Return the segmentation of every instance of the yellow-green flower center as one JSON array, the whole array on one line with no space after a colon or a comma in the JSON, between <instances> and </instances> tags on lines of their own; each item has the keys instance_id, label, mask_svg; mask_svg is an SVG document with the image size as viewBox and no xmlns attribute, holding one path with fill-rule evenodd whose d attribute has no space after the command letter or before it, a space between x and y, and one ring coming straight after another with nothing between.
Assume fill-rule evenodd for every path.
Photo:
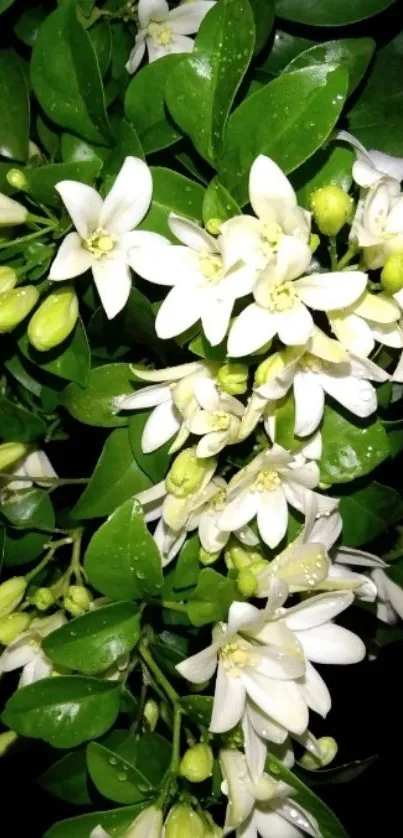
<instances>
[{"instance_id":1,"label":"yellow-green flower center","mask_svg":"<svg viewBox=\"0 0 403 838\"><path fill-rule=\"evenodd\" d=\"M278 473L275 469L268 469L262 471L257 477L252 486L250 490L259 492L274 491L280 487L281 483L281 479Z\"/></svg>"},{"instance_id":2,"label":"yellow-green flower center","mask_svg":"<svg viewBox=\"0 0 403 838\"><path fill-rule=\"evenodd\" d=\"M223 277L223 266L221 257L213 254L204 254L198 258L201 271L209 284L218 284Z\"/></svg>"},{"instance_id":3,"label":"yellow-green flower center","mask_svg":"<svg viewBox=\"0 0 403 838\"><path fill-rule=\"evenodd\" d=\"M248 666L252 666L257 663L258 654L253 654L249 645L244 642L240 637L235 638L222 647L220 654L222 665L229 676L236 677L239 675L239 671Z\"/></svg>"},{"instance_id":4,"label":"yellow-green flower center","mask_svg":"<svg viewBox=\"0 0 403 838\"><path fill-rule=\"evenodd\" d=\"M171 29L168 25L161 23L153 22L149 24L147 32L151 37L155 43L161 46L168 46L171 42L173 38L173 34Z\"/></svg>"},{"instance_id":5,"label":"yellow-green flower center","mask_svg":"<svg viewBox=\"0 0 403 838\"><path fill-rule=\"evenodd\" d=\"M216 512L224 508L227 498L227 494L225 489L220 489L216 493L211 500L209 505L212 512Z\"/></svg>"},{"instance_id":6,"label":"yellow-green flower center","mask_svg":"<svg viewBox=\"0 0 403 838\"><path fill-rule=\"evenodd\" d=\"M283 235L282 227L276 222L272 221L270 222L264 222L262 225L262 234L261 232L262 244L263 250L268 250L270 251L275 250L279 242Z\"/></svg>"},{"instance_id":7,"label":"yellow-green flower center","mask_svg":"<svg viewBox=\"0 0 403 838\"><path fill-rule=\"evenodd\" d=\"M259 292L256 298L260 304L272 313L280 313L292 309L297 302L298 298L294 290L292 282L287 281L274 285L266 285L259 288Z\"/></svg>"},{"instance_id":8,"label":"yellow-green flower center","mask_svg":"<svg viewBox=\"0 0 403 838\"><path fill-rule=\"evenodd\" d=\"M105 256L109 255L114 249L117 239L116 235L107 233L109 232L100 226L88 238L84 240L84 246L96 259L100 259Z\"/></svg>"},{"instance_id":9,"label":"yellow-green flower center","mask_svg":"<svg viewBox=\"0 0 403 838\"><path fill-rule=\"evenodd\" d=\"M216 410L212 415L211 419L212 423L212 427L214 431L224 431L228 430L231 424L231 416L223 410Z\"/></svg>"},{"instance_id":10,"label":"yellow-green flower center","mask_svg":"<svg viewBox=\"0 0 403 838\"><path fill-rule=\"evenodd\" d=\"M319 358L309 353L305 353L299 361L299 365L302 370L306 372L320 373L324 368L324 362Z\"/></svg>"}]
</instances>

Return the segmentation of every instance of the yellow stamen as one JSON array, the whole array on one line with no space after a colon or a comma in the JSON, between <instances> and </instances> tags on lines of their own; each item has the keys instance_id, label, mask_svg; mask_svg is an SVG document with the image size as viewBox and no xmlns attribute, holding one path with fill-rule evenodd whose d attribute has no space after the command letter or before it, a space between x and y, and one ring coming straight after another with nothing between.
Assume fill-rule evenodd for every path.
<instances>
[{"instance_id":1,"label":"yellow stamen","mask_svg":"<svg viewBox=\"0 0 403 838\"><path fill-rule=\"evenodd\" d=\"M273 469L267 469L259 474L251 488L252 491L263 492L270 491L274 491L278 489L281 484L281 480L279 475L277 471Z\"/></svg>"},{"instance_id":2,"label":"yellow stamen","mask_svg":"<svg viewBox=\"0 0 403 838\"><path fill-rule=\"evenodd\" d=\"M170 44L173 38L173 33L169 26L165 24L153 22L149 24L148 29L148 33L157 45L166 46Z\"/></svg>"},{"instance_id":3,"label":"yellow stamen","mask_svg":"<svg viewBox=\"0 0 403 838\"><path fill-rule=\"evenodd\" d=\"M96 259L100 259L105 256L109 255L114 249L117 238L114 234L109 234L108 231L101 227L94 230L96 231L84 241L84 246Z\"/></svg>"},{"instance_id":4,"label":"yellow stamen","mask_svg":"<svg viewBox=\"0 0 403 838\"><path fill-rule=\"evenodd\" d=\"M199 258L200 269L207 280L212 284L220 282L223 276L223 272L222 259L218 256L210 254L205 254Z\"/></svg>"}]
</instances>

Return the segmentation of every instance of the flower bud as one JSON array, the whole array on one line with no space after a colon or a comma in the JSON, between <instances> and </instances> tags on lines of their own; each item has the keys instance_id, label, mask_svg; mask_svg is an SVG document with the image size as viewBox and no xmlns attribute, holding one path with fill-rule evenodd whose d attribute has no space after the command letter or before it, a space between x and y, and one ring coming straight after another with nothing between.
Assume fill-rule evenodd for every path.
<instances>
[{"instance_id":1,"label":"flower bud","mask_svg":"<svg viewBox=\"0 0 403 838\"><path fill-rule=\"evenodd\" d=\"M0 266L0 294L1 294L14 288L17 282L17 275L13 268L9 266Z\"/></svg>"},{"instance_id":2,"label":"flower bud","mask_svg":"<svg viewBox=\"0 0 403 838\"><path fill-rule=\"evenodd\" d=\"M4 756L8 750L14 743L18 738L18 734L11 730L9 730L0 734L0 757Z\"/></svg>"},{"instance_id":3,"label":"flower bud","mask_svg":"<svg viewBox=\"0 0 403 838\"><path fill-rule=\"evenodd\" d=\"M199 560L202 565L207 566L214 564L219 558L221 554L221 551L217 551L211 553L207 551L202 547L200 547L199 554Z\"/></svg>"},{"instance_id":4,"label":"flower bud","mask_svg":"<svg viewBox=\"0 0 403 838\"><path fill-rule=\"evenodd\" d=\"M403 250L397 250L391 253L390 253L386 260L381 273L381 282L382 288L387 294L392 295L403 289Z\"/></svg>"},{"instance_id":5,"label":"flower bud","mask_svg":"<svg viewBox=\"0 0 403 838\"><path fill-rule=\"evenodd\" d=\"M146 720L151 731L154 731L157 725L159 717L159 707L156 701L152 700L148 700L145 705L144 710L144 717Z\"/></svg>"},{"instance_id":6,"label":"flower bud","mask_svg":"<svg viewBox=\"0 0 403 838\"><path fill-rule=\"evenodd\" d=\"M0 334L12 331L17 325L23 321L37 302L39 298L39 294L36 288L30 285L9 289L0 295Z\"/></svg>"},{"instance_id":7,"label":"flower bud","mask_svg":"<svg viewBox=\"0 0 403 838\"><path fill-rule=\"evenodd\" d=\"M26 577L14 577L0 584L0 617L4 617L14 611L23 599L27 585Z\"/></svg>"},{"instance_id":8,"label":"flower bud","mask_svg":"<svg viewBox=\"0 0 403 838\"><path fill-rule=\"evenodd\" d=\"M64 609L74 616L80 616L90 609L92 601L92 597L90 592L84 587L80 585L71 585L68 589L64 599Z\"/></svg>"},{"instance_id":9,"label":"flower bud","mask_svg":"<svg viewBox=\"0 0 403 838\"><path fill-rule=\"evenodd\" d=\"M212 458L197 458L195 448L188 448L179 453L175 459L166 477L166 487L168 492L179 498L185 498L199 490L201 487L206 474L210 469L213 461Z\"/></svg>"},{"instance_id":10,"label":"flower bud","mask_svg":"<svg viewBox=\"0 0 403 838\"><path fill-rule=\"evenodd\" d=\"M299 761L301 765L309 770L316 770L326 766L332 762L336 755L338 750L338 747L336 741L333 737L322 737L317 740L317 745L321 754L317 756L308 751L305 752Z\"/></svg>"},{"instance_id":11,"label":"flower bud","mask_svg":"<svg viewBox=\"0 0 403 838\"><path fill-rule=\"evenodd\" d=\"M21 458L25 456L29 449L27 445L23 443L11 442L0 444L0 472L4 471L14 464L18 462Z\"/></svg>"},{"instance_id":12,"label":"flower bud","mask_svg":"<svg viewBox=\"0 0 403 838\"><path fill-rule=\"evenodd\" d=\"M247 391L248 375L248 368L245 364L233 362L229 362L220 367L217 376L217 382L220 388L225 392L231 395L243 394Z\"/></svg>"},{"instance_id":13,"label":"flower bud","mask_svg":"<svg viewBox=\"0 0 403 838\"><path fill-rule=\"evenodd\" d=\"M314 254L316 251L320 243L320 238L317 233L312 233L309 238L309 240L308 244L312 254Z\"/></svg>"},{"instance_id":14,"label":"flower bud","mask_svg":"<svg viewBox=\"0 0 403 838\"><path fill-rule=\"evenodd\" d=\"M204 838L222 838L223 834L223 829L218 826L214 821L212 817L208 812L204 812L204 816L207 822L205 830Z\"/></svg>"},{"instance_id":15,"label":"flower bud","mask_svg":"<svg viewBox=\"0 0 403 838\"><path fill-rule=\"evenodd\" d=\"M267 358L256 368L254 380L255 387L259 387L269 382L274 376L279 374L284 369L284 361L282 355L278 352L277 352Z\"/></svg>"},{"instance_id":16,"label":"flower bud","mask_svg":"<svg viewBox=\"0 0 403 838\"><path fill-rule=\"evenodd\" d=\"M154 805L143 810L135 819L124 834L124 838L161 838L163 823L162 811Z\"/></svg>"},{"instance_id":17,"label":"flower bud","mask_svg":"<svg viewBox=\"0 0 403 838\"><path fill-rule=\"evenodd\" d=\"M258 550L245 546L241 546L238 542L230 541L224 555L225 561L228 569L231 570L235 569L239 571L250 566L252 563L262 559L262 555Z\"/></svg>"},{"instance_id":18,"label":"flower bud","mask_svg":"<svg viewBox=\"0 0 403 838\"><path fill-rule=\"evenodd\" d=\"M12 168L8 171L6 179L8 183L14 188L21 191L26 191L28 184L28 180L25 174L21 169L16 168Z\"/></svg>"},{"instance_id":19,"label":"flower bud","mask_svg":"<svg viewBox=\"0 0 403 838\"><path fill-rule=\"evenodd\" d=\"M8 616L0 618L0 644L7 645L11 643L21 634L26 631L31 621L30 617L27 613L21 612L16 612L8 615Z\"/></svg>"},{"instance_id":20,"label":"flower bud","mask_svg":"<svg viewBox=\"0 0 403 838\"><path fill-rule=\"evenodd\" d=\"M347 221L351 219L354 205L352 198L339 186L335 184L330 184L312 191L310 198L310 206L314 216L317 225L322 233L328 236L332 236L337 235Z\"/></svg>"},{"instance_id":21,"label":"flower bud","mask_svg":"<svg viewBox=\"0 0 403 838\"><path fill-rule=\"evenodd\" d=\"M206 223L205 227L207 231L210 235L218 236L221 230L223 222L220 218L216 217L211 217L213 218L208 219Z\"/></svg>"},{"instance_id":22,"label":"flower bud","mask_svg":"<svg viewBox=\"0 0 403 838\"><path fill-rule=\"evenodd\" d=\"M239 571L237 579L237 586L240 593L247 598L255 596L258 590L258 585L255 576L252 571L247 567Z\"/></svg>"},{"instance_id":23,"label":"flower bud","mask_svg":"<svg viewBox=\"0 0 403 838\"><path fill-rule=\"evenodd\" d=\"M75 327L79 312L77 296L72 286L64 286L51 293L35 312L28 325L28 337L32 345L39 351L47 351L57 346L65 340Z\"/></svg>"},{"instance_id":24,"label":"flower bud","mask_svg":"<svg viewBox=\"0 0 403 838\"><path fill-rule=\"evenodd\" d=\"M204 838L205 833L205 829L203 821L199 815L192 809L188 806L183 804L178 804L172 808L165 823L165 838Z\"/></svg>"},{"instance_id":25,"label":"flower bud","mask_svg":"<svg viewBox=\"0 0 403 838\"><path fill-rule=\"evenodd\" d=\"M28 210L18 202L0 192L0 226L12 226L25 223L28 217Z\"/></svg>"},{"instance_id":26,"label":"flower bud","mask_svg":"<svg viewBox=\"0 0 403 838\"><path fill-rule=\"evenodd\" d=\"M205 781L212 774L213 766L213 754L211 748L203 743L200 743L193 746L186 751L181 761L180 768L180 775L193 783L197 783Z\"/></svg>"},{"instance_id":27,"label":"flower bud","mask_svg":"<svg viewBox=\"0 0 403 838\"><path fill-rule=\"evenodd\" d=\"M34 593L30 599L30 601L37 609L41 611L45 611L49 609L55 602L55 598L50 588L44 587L39 587Z\"/></svg>"}]
</instances>

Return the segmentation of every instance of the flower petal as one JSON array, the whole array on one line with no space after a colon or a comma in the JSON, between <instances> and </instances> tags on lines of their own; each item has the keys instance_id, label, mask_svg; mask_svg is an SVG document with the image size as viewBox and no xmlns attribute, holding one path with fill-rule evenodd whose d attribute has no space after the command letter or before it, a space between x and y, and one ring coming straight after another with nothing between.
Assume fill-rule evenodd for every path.
<instances>
[{"instance_id":1,"label":"flower petal","mask_svg":"<svg viewBox=\"0 0 403 838\"><path fill-rule=\"evenodd\" d=\"M49 279L53 281L61 281L73 278L84 273L91 267L93 260L92 254L84 248L81 237L76 233L70 233L65 237L51 266L49 275Z\"/></svg>"},{"instance_id":2,"label":"flower petal","mask_svg":"<svg viewBox=\"0 0 403 838\"><path fill-rule=\"evenodd\" d=\"M320 378L321 384L324 390L338 402L359 417L365 418L372 414L377 408L377 399L376 392L373 386L369 381L352 376L338 376L329 374L321 373Z\"/></svg>"},{"instance_id":3,"label":"flower petal","mask_svg":"<svg viewBox=\"0 0 403 838\"><path fill-rule=\"evenodd\" d=\"M333 593L325 593L304 601L286 611L284 617L287 627L293 631L301 631L314 628L322 625L335 617L352 604L354 597L351 592L337 592Z\"/></svg>"},{"instance_id":4,"label":"flower petal","mask_svg":"<svg viewBox=\"0 0 403 838\"><path fill-rule=\"evenodd\" d=\"M283 744L287 737L287 730L283 727L267 717L255 703L248 698L246 708L246 712L249 717L250 721L254 728L261 737L277 744Z\"/></svg>"},{"instance_id":5,"label":"flower petal","mask_svg":"<svg viewBox=\"0 0 403 838\"><path fill-rule=\"evenodd\" d=\"M124 307L129 296L132 284L130 269L122 259L118 258L113 258L105 257L92 262L92 270L95 283L103 307L108 319L114 318Z\"/></svg>"},{"instance_id":6,"label":"flower petal","mask_svg":"<svg viewBox=\"0 0 403 838\"><path fill-rule=\"evenodd\" d=\"M314 373L308 373L300 372L295 376L294 383L295 413L295 427L294 431L296 435L303 437L310 435L316 430L322 420L324 409L324 393L321 383L320 377Z\"/></svg>"},{"instance_id":7,"label":"flower petal","mask_svg":"<svg viewBox=\"0 0 403 838\"><path fill-rule=\"evenodd\" d=\"M308 712L306 704L302 697L299 685L293 681L278 680L270 679L254 673L252 678L248 673L243 673L242 678L248 695L258 706L262 711L292 733L303 733L308 725Z\"/></svg>"},{"instance_id":8,"label":"flower petal","mask_svg":"<svg viewBox=\"0 0 403 838\"><path fill-rule=\"evenodd\" d=\"M309 707L320 715L325 719L331 708L331 697L328 689L323 679L307 659L305 676L301 681L301 691Z\"/></svg>"},{"instance_id":9,"label":"flower petal","mask_svg":"<svg viewBox=\"0 0 403 838\"><path fill-rule=\"evenodd\" d=\"M292 308L287 311L277 314L277 326L280 339L287 345L304 345L308 340L314 327L314 323L311 315L306 306L297 302Z\"/></svg>"},{"instance_id":10,"label":"flower petal","mask_svg":"<svg viewBox=\"0 0 403 838\"><path fill-rule=\"evenodd\" d=\"M401 315L399 307L395 300L383 293L375 294L365 292L360 300L354 304L354 313L363 318L382 324L388 324L399 320Z\"/></svg>"},{"instance_id":11,"label":"flower petal","mask_svg":"<svg viewBox=\"0 0 403 838\"><path fill-rule=\"evenodd\" d=\"M146 163L139 158L131 157L126 157L113 185L104 202L99 218L99 225L111 233L119 234L132 230L140 223L150 206L153 186L151 172Z\"/></svg>"},{"instance_id":12,"label":"flower petal","mask_svg":"<svg viewBox=\"0 0 403 838\"><path fill-rule=\"evenodd\" d=\"M176 665L176 670L187 680L192 683L199 684L210 679L213 676L217 666L217 644L212 644L207 648Z\"/></svg>"},{"instance_id":13,"label":"flower petal","mask_svg":"<svg viewBox=\"0 0 403 838\"><path fill-rule=\"evenodd\" d=\"M234 303L233 298L223 299L211 299L211 294L206 302L201 313L202 326L207 339L212 346L218 346L224 339L228 329Z\"/></svg>"},{"instance_id":14,"label":"flower petal","mask_svg":"<svg viewBox=\"0 0 403 838\"><path fill-rule=\"evenodd\" d=\"M218 668L212 715L209 730L215 733L223 733L233 728L240 720L244 710L246 693L244 686L240 678L227 676L223 666L219 664Z\"/></svg>"},{"instance_id":15,"label":"flower petal","mask_svg":"<svg viewBox=\"0 0 403 838\"><path fill-rule=\"evenodd\" d=\"M218 248L216 240L205 230L197 224L189 219L179 216L174 213L170 213L168 220L169 227L178 240L184 245L199 252L214 254L218 253ZM175 10L177 11L181 8L184 10L198 2L195 0L195 2L185 6L179 7Z\"/></svg>"},{"instance_id":16,"label":"flower petal","mask_svg":"<svg viewBox=\"0 0 403 838\"><path fill-rule=\"evenodd\" d=\"M256 515L258 506L258 501L255 493L250 493L246 491L237 496L232 500L228 502L225 508L219 517L218 522L219 528L227 532L234 531L242 527L246 524Z\"/></svg>"},{"instance_id":17,"label":"flower petal","mask_svg":"<svg viewBox=\"0 0 403 838\"><path fill-rule=\"evenodd\" d=\"M234 357L239 357L248 355L259 349L268 341L273 337L277 330L277 317L256 304L252 303L237 317L230 331L228 339L228 355Z\"/></svg>"},{"instance_id":18,"label":"flower petal","mask_svg":"<svg viewBox=\"0 0 403 838\"><path fill-rule=\"evenodd\" d=\"M198 32L201 23L206 15L215 5L215 0L193 0L190 3L182 4L170 11L168 18L168 24L172 31L180 34L189 35Z\"/></svg>"},{"instance_id":19,"label":"flower petal","mask_svg":"<svg viewBox=\"0 0 403 838\"><path fill-rule=\"evenodd\" d=\"M257 515L257 521L260 534L263 540L269 547L273 548L277 546L284 536L287 530L288 518L288 509L286 500L282 489L263 493L259 499L259 505Z\"/></svg>"},{"instance_id":20,"label":"flower petal","mask_svg":"<svg viewBox=\"0 0 403 838\"><path fill-rule=\"evenodd\" d=\"M324 311L342 309L352 304L365 290L367 282L367 275L362 272L345 271L323 274L317 273L295 280L294 287L298 294L305 304L314 309Z\"/></svg>"},{"instance_id":21,"label":"flower petal","mask_svg":"<svg viewBox=\"0 0 403 838\"><path fill-rule=\"evenodd\" d=\"M196 293L195 289L184 289L181 285L171 289L161 306L158 312L155 325L158 338L167 339L178 336L199 320L200 316L200 296Z\"/></svg>"},{"instance_id":22,"label":"flower petal","mask_svg":"<svg viewBox=\"0 0 403 838\"><path fill-rule=\"evenodd\" d=\"M80 236L85 240L99 225L99 220L103 205L102 198L95 189L85 184L74 181L69 181L65 180L56 184L55 188L60 195L65 206Z\"/></svg>"},{"instance_id":23,"label":"flower petal","mask_svg":"<svg viewBox=\"0 0 403 838\"><path fill-rule=\"evenodd\" d=\"M253 787L248 776L246 760L245 755L237 750L220 750L220 764L222 772L228 791L229 804L227 814L226 822L227 826L233 829L239 826L247 819L253 808L255 801L252 789Z\"/></svg>"},{"instance_id":24,"label":"flower petal","mask_svg":"<svg viewBox=\"0 0 403 838\"><path fill-rule=\"evenodd\" d=\"M277 164L271 159L264 155L259 155L252 165L249 177L249 195L251 205L256 215L263 220L272 220L273 209L278 216L287 209L291 209L297 205L297 199L292 185Z\"/></svg>"},{"instance_id":25,"label":"flower petal","mask_svg":"<svg viewBox=\"0 0 403 838\"><path fill-rule=\"evenodd\" d=\"M351 664L356 663L364 659L366 652L365 645L359 637L350 631L340 626L329 623L316 628L310 629L298 633L298 637L304 649L306 655L308 659L316 663L337 664Z\"/></svg>"},{"instance_id":26,"label":"flower petal","mask_svg":"<svg viewBox=\"0 0 403 838\"><path fill-rule=\"evenodd\" d=\"M256 809L254 819L258 833L263 838L301 838L301 832L297 827L292 825L272 809L268 809L262 810Z\"/></svg>"},{"instance_id":27,"label":"flower petal","mask_svg":"<svg viewBox=\"0 0 403 838\"><path fill-rule=\"evenodd\" d=\"M144 387L126 396L119 397L118 401L119 409L124 410L146 409L168 401L172 401L171 396L171 390L169 384L162 384L162 383Z\"/></svg>"},{"instance_id":28,"label":"flower petal","mask_svg":"<svg viewBox=\"0 0 403 838\"><path fill-rule=\"evenodd\" d=\"M140 65L145 53L145 41L144 36L142 33L136 36L134 47L131 52L128 60L125 66L126 69L129 74L133 74L137 70Z\"/></svg>"},{"instance_id":29,"label":"flower petal","mask_svg":"<svg viewBox=\"0 0 403 838\"><path fill-rule=\"evenodd\" d=\"M168 16L169 10L168 3L164 0L139 0L138 9L138 13L140 28L142 29L147 27L151 20L156 22L165 21Z\"/></svg>"},{"instance_id":30,"label":"flower petal","mask_svg":"<svg viewBox=\"0 0 403 838\"><path fill-rule=\"evenodd\" d=\"M242 720L242 727L244 738L244 749L249 771L251 772L252 776L261 777L264 770L267 753L267 746L264 740L259 736L251 722L246 708Z\"/></svg>"},{"instance_id":31,"label":"flower petal","mask_svg":"<svg viewBox=\"0 0 403 838\"><path fill-rule=\"evenodd\" d=\"M343 315L342 311L329 314L329 323L332 330L339 340L343 344L351 351L358 355L367 357L373 351L375 344L374 337L370 326L360 317L353 313Z\"/></svg>"},{"instance_id":32,"label":"flower petal","mask_svg":"<svg viewBox=\"0 0 403 838\"><path fill-rule=\"evenodd\" d=\"M171 439L179 430L181 426L181 419L174 405L170 402L164 402L153 409L146 423L143 431L141 443L142 449L145 454L151 453L156 450Z\"/></svg>"}]
</instances>

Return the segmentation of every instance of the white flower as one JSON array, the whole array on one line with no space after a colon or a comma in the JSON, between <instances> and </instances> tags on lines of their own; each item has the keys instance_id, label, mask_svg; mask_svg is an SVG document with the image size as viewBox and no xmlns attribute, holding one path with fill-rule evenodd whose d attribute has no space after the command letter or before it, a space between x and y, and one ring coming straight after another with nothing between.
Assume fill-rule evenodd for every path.
<instances>
[{"instance_id":1,"label":"white flower","mask_svg":"<svg viewBox=\"0 0 403 838\"><path fill-rule=\"evenodd\" d=\"M202 547L209 553L214 553L220 551L226 546L231 534L220 529L219 524L219 519L222 511L225 507L227 495L227 485L224 479L220 477L214 477L211 482L209 497L204 501L203 505L198 507L191 515L188 521L187 529L191 531L197 528ZM258 539L247 525L235 530L234 534L242 544L252 547L258 545ZM215 488L214 494L211 494L213 487Z\"/></svg>"},{"instance_id":2,"label":"white flower","mask_svg":"<svg viewBox=\"0 0 403 838\"><path fill-rule=\"evenodd\" d=\"M138 32L135 40L135 44L125 68L130 73L134 73L142 61L147 46L149 61L152 62L168 54L177 53L190 53L194 48L194 41L188 36L197 32L204 17L215 4L212 0L196 0L192 3L182 4L170 10L166 0L139 0L138 9Z\"/></svg>"},{"instance_id":3,"label":"white flower","mask_svg":"<svg viewBox=\"0 0 403 838\"><path fill-rule=\"evenodd\" d=\"M134 270L145 279L154 283L172 288L159 309L156 320L156 330L159 338L168 339L181 334L200 320L207 339L213 345L220 344L226 334L235 300L251 292L256 275L253 267L227 257L225 236L221 236L216 240L196 224L187 219L171 214L169 218L169 226L176 237L182 244L174 245L167 241L159 246L147 246L132 250L130 262Z\"/></svg>"},{"instance_id":4,"label":"white flower","mask_svg":"<svg viewBox=\"0 0 403 838\"><path fill-rule=\"evenodd\" d=\"M241 259L254 264L257 270L264 268L267 264L275 262L280 241L284 250L296 251L306 255L309 264L311 254L308 247L311 226L310 213L298 206L295 192L290 182L274 161L263 155L258 155L251 168L249 179L249 195L250 203L257 217L245 215L234 217L223 224L221 230L227 241L227 250L233 263Z\"/></svg>"},{"instance_id":5,"label":"white flower","mask_svg":"<svg viewBox=\"0 0 403 838\"><path fill-rule=\"evenodd\" d=\"M63 181L55 185L77 230L66 236L51 267L49 279L55 281L70 279L79 276L91 268L97 289L108 318L113 318L124 306L129 295L131 284L128 255L128 249L151 242L159 242L163 238L156 234L137 231L131 232L141 222L149 207L152 195L152 177L148 166L139 158L127 157L105 201L91 186L74 181Z\"/></svg>"},{"instance_id":6,"label":"white flower","mask_svg":"<svg viewBox=\"0 0 403 838\"><path fill-rule=\"evenodd\" d=\"M33 620L28 630L20 635L17 639L7 646L0 657L0 673L8 672L21 668L23 669L18 686L22 687L49 676L53 669L53 664L46 656L41 647L42 639L63 625L66 621L63 611L59 611L49 617Z\"/></svg>"},{"instance_id":7,"label":"white flower","mask_svg":"<svg viewBox=\"0 0 403 838\"><path fill-rule=\"evenodd\" d=\"M330 339L316 326L305 347L284 350L279 353L284 368L256 389L259 396L270 401L283 398L292 386L295 403L295 421L294 434L302 437L309 436L316 431L323 417L325 404L325 395L328 395L356 416L367 419L377 408L376 389L369 383L369 379L379 382L383 382L389 379L388 373L369 360L357 358L346 352L339 342Z\"/></svg>"},{"instance_id":8,"label":"white flower","mask_svg":"<svg viewBox=\"0 0 403 838\"><path fill-rule=\"evenodd\" d=\"M255 302L246 307L233 323L228 340L228 354L233 357L245 356L256 351L276 335L287 345L305 345L315 327L309 308L325 312L344 308L354 302L364 291L367 281L367 275L359 271L304 275L311 261L311 253L307 245L297 239L286 240L284 237L279 243L276 262L268 266L261 272L253 290Z\"/></svg>"},{"instance_id":9,"label":"white flower","mask_svg":"<svg viewBox=\"0 0 403 838\"><path fill-rule=\"evenodd\" d=\"M156 383L138 390L131 394L118 397L115 404L117 410L141 410L151 407L155 408L150 415L143 430L141 445L144 453L151 453L167 442L176 434L177 436L172 445L170 451L172 453L185 443L189 435L184 419L199 407L194 394L196 383L214 379L214 366L201 361L158 370L146 370L132 366L132 370L138 379Z\"/></svg>"},{"instance_id":10,"label":"white flower","mask_svg":"<svg viewBox=\"0 0 403 838\"><path fill-rule=\"evenodd\" d=\"M195 388L195 396L199 407L192 413L186 421L186 426L191 433L202 437L196 448L197 456L202 458L216 455L226 446L237 442L241 419L245 409L243 404L232 395L220 392L219 388L210 380L206 379L198 382Z\"/></svg>"},{"instance_id":11,"label":"white flower","mask_svg":"<svg viewBox=\"0 0 403 838\"><path fill-rule=\"evenodd\" d=\"M393 185L398 192L400 183L403 179L403 158L394 157L373 149L367 151L360 141L346 131L340 131L337 135L337 139L346 141L353 146L356 152L356 161L353 165L353 177L356 183L361 187L368 188L374 185L381 179L386 177L395 183Z\"/></svg>"},{"instance_id":12,"label":"white flower","mask_svg":"<svg viewBox=\"0 0 403 838\"><path fill-rule=\"evenodd\" d=\"M0 192L0 227L23 224L27 221L29 213L25 207L13 199Z\"/></svg>"},{"instance_id":13,"label":"white flower","mask_svg":"<svg viewBox=\"0 0 403 838\"><path fill-rule=\"evenodd\" d=\"M383 266L388 255L394 251L403 249L403 196L400 192L396 195L390 184L395 182L385 179L381 179L364 192L358 203L356 214L351 227L350 239L358 244L364 251L365 261L369 268L376 269Z\"/></svg>"},{"instance_id":14,"label":"white flower","mask_svg":"<svg viewBox=\"0 0 403 838\"><path fill-rule=\"evenodd\" d=\"M163 834L163 818L162 811L156 806L150 806L142 811L134 820L122 835L122 838L162 838ZM111 838L111 834L104 830L102 826L99 825L90 832L89 838Z\"/></svg>"},{"instance_id":15,"label":"white flower","mask_svg":"<svg viewBox=\"0 0 403 838\"><path fill-rule=\"evenodd\" d=\"M256 516L260 534L264 542L270 547L275 548L286 534L288 520L288 504L303 512L313 491L319 482L319 468L315 462L306 463L303 457L296 458L275 443L272 449L263 451L231 479L228 490L228 502L218 521L219 527L225 531L232 531L241 527L248 523ZM317 494L319 514L325 514L332 511L337 506L338 500Z\"/></svg>"},{"instance_id":16,"label":"white flower","mask_svg":"<svg viewBox=\"0 0 403 838\"><path fill-rule=\"evenodd\" d=\"M339 587L351 585L357 598L367 602L376 602L376 611L378 619L385 623L392 624L403 618L403 589L389 577L385 571L388 566L382 559L370 553L346 547L341 547L337 550L330 580L334 585ZM351 570L349 565L363 567L371 569L371 577Z\"/></svg>"},{"instance_id":17,"label":"white flower","mask_svg":"<svg viewBox=\"0 0 403 838\"><path fill-rule=\"evenodd\" d=\"M229 799L224 830L225 835L235 830L237 838L257 838L258 834L264 838L299 838L303 833L318 838L321 833L315 820L308 812L289 798L294 792L294 788L282 781L277 781L268 775L255 776L249 771L245 756L241 752L233 750L220 751L220 764L224 779L222 789Z\"/></svg>"},{"instance_id":18,"label":"white flower","mask_svg":"<svg viewBox=\"0 0 403 838\"><path fill-rule=\"evenodd\" d=\"M384 570L377 568L372 573L372 578L376 585L378 594L377 601L377 617L383 622L390 624L396 623L399 619L403 621L403 588L387 576Z\"/></svg>"},{"instance_id":19,"label":"white flower","mask_svg":"<svg viewBox=\"0 0 403 838\"><path fill-rule=\"evenodd\" d=\"M383 293L375 294L365 292L355 303L343 310L328 312L328 318L331 329L342 344L356 355L366 357L371 354L375 347L375 341L394 348L403 348L402 316L398 301L398 295L395 295L395 299Z\"/></svg>"},{"instance_id":20,"label":"white flower","mask_svg":"<svg viewBox=\"0 0 403 838\"><path fill-rule=\"evenodd\" d=\"M58 477L49 459L44 451L40 449L34 449L27 454L23 459L18 462L10 473L10 478L1 478L1 485L2 489L0 496L4 493L17 492L20 490L30 488L34 483L40 486L48 487L50 482L41 482L41 478L52 477ZM13 477L26 478L24 479L13 480Z\"/></svg>"}]
</instances>

